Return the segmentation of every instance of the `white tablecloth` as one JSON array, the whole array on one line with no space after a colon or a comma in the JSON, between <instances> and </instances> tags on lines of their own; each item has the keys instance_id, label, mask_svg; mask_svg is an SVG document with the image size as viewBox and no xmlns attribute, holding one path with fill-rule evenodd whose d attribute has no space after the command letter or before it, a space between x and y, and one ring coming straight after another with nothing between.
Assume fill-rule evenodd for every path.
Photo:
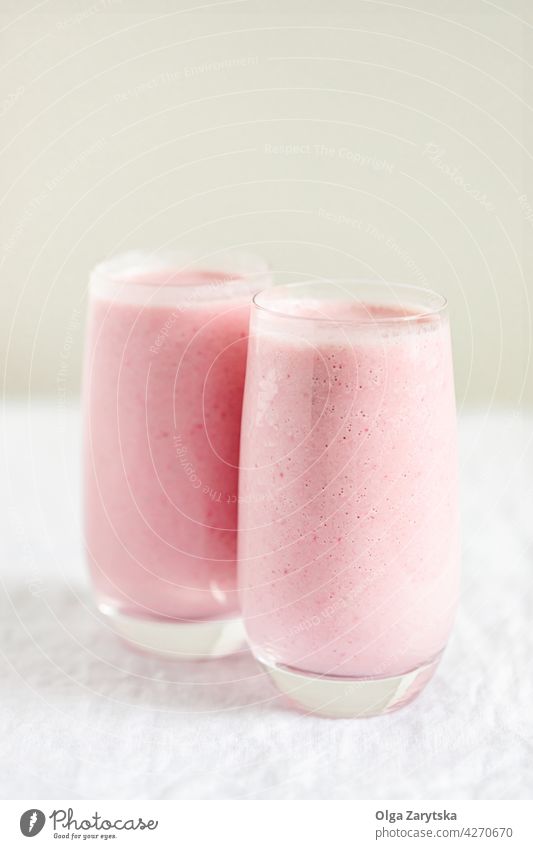
<instances>
[{"instance_id":1,"label":"white tablecloth","mask_svg":"<svg viewBox=\"0 0 533 849\"><path fill-rule=\"evenodd\" d=\"M259 799L390 798L395 799L532 798L533 780L533 420L506 413L464 415L461 421L464 577L462 603L454 634L436 678L419 699L397 714L369 720L329 720L300 715L283 707L264 674L247 653L221 661L194 664L161 661L132 653L113 636L93 608L80 543L79 411L36 401L6 407L2 417L0 544L2 556L0 595L0 795L5 798Z\"/></svg>"}]
</instances>

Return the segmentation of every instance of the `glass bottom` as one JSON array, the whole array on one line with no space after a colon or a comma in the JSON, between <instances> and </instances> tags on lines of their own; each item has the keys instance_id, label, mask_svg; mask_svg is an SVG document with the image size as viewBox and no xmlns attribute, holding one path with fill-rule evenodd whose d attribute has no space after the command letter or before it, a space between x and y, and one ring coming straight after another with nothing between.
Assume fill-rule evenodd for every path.
<instances>
[{"instance_id":1,"label":"glass bottom","mask_svg":"<svg viewBox=\"0 0 533 849\"><path fill-rule=\"evenodd\" d=\"M233 654L243 647L245 640L245 632L241 618L230 618L222 620L200 620L196 622L176 622L171 620L142 618L125 614L107 603L100 603L99 609L116 633L137 650L163 656L169 659L196 660L222 657Z\"/></svg>"},{"instance_id":2,"label":"glass bottom","mask_svg":"<svg viewBox=\"0 0 533 849\"><path fill-rule=\"evenodd\" d=\"M442 653L441 652L429 662L401 675L390 677L377 677L355 678L314 675L278 665L271 665L259 660L262 666L269 675L280 692L298 709L307 713L330 718L366 718L382 715L396 710L410 703L423 689L434 673L439 663Z\"/></svg>"}]
</instances>

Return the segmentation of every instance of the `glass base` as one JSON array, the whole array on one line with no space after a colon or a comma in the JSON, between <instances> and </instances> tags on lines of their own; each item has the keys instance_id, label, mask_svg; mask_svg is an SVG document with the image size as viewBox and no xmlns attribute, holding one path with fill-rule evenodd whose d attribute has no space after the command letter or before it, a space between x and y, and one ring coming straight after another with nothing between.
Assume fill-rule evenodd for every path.
<instances>
[{"instance_id":1,"label":"glass base","mask_svg":"<svg viewBox=\"0 0 533 849\"><path fill-rule=\"evenodd\" d=\"M240 617L222 620L200 620L196 622L175 622L171 620L143 618L127 615L108 604L101 603L99 609L117 634L138 650L163 656L169 659L196 660L222 657L233 654L243 647L245 640L245 631Z\"/></svg>"},{"instance_id":2,"label":"glass base","mask_svg":"<svg viewBox=\"0 0 533 849\"><path fill-rule=\"evenodd\" d=\"M421 691L435 672L441 657L441 653L432 661L406 673L392 677L360 678L338 677L299 672L287 667L272 665L259 661L277 687L300 711L330 718L367 718L392 712L411 702Z\"/></svg>"}]
</instances>

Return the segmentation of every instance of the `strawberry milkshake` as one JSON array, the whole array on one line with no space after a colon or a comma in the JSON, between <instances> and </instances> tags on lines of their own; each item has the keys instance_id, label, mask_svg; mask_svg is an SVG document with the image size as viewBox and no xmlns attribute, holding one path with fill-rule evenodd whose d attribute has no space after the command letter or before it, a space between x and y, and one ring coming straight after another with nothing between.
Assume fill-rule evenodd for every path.
<instances>
[{"instance_id":1,"label":"strawberry milkshake","mask_svg":"<svg viewBox=\"0 0 533 849\"><path fill-rule=\"evenodd\" d=\"M139 647L178 656L209 656L228 653L243 642L236 589L237 496L240 424L251 297L266 281L264 265L239 256L225 256L211 263L184 257L129 254L95 268L91 281L85 377L85 515L87 552L99 606L117 631Z\"/></svg>"},{"instance_id":2,"label":"strawberry milkshake","mask_svg":"<svg viewBox=\"0 0 533 849\"><path fill-rule=\"evenodd\" d=\"M333 282L326 284L295 284L267 290L256 296L252 314L241 441L239 528L239 570L243 617L252 649L281 689L305 710L336 716L363 716L388 711L412 699L433 673L450 634L458 593L458 519L456 422L449 327L443 298L413 287L370 283Z\"/></svg>"}]
</instances>

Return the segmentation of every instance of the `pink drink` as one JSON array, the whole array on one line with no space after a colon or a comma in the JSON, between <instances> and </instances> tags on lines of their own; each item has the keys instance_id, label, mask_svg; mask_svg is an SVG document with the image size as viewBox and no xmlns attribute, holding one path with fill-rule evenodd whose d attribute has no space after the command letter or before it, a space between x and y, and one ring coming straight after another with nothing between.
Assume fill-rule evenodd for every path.
<instances>
[{"instance_id":1,"label":"pink drink","mask_svg":"<svg viewBox=\"0 0 533 849\"><path fill-rule=\"evenodd\" d=\"M217 269L171 267L164 260L132 255L97 269L92 278L85 381L85 486L87 551L100 608L113 618L180 623L231 617L237 613L236 570L237 485L241 412L251 295L259 287L252 277ZM176 633L166 630L163 650L172 651ZM162 641L142 632L137 641L149 647ZM132 628L121 628L128 637Z\"/></svg>"},{"instance_id":2,"label":"pink drink","mask_svg":"<svg viewBox=\"0 0 533 849\"><path fill-rule=\"evenodd\" d=\"M412 696L432 671L449 637L458 594L458 539L456 425L449 327L444 313L411 304L418 291L406 286L407 304L350 301L342 291L334 298L314 298L315 286L276 288L257 296L252 318L241 447L239 559L243 616L254 653L268 668L280 667L300 673L349 679L388 678L422 670ZM377 283L363 296L381 298L383 291Z\"/></svg>"}]
</instances>

